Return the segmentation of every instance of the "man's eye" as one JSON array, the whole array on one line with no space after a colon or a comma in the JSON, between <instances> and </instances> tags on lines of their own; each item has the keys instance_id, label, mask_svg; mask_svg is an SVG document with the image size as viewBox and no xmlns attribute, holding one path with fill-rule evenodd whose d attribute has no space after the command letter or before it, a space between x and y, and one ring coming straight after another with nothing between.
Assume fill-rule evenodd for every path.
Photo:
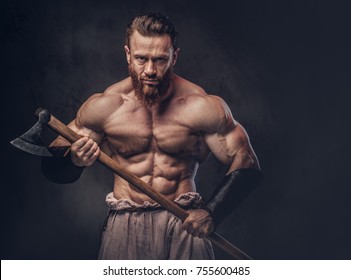
<instances>
[{"instance_id":1,"label":"man's eye","mask_svg":"<svg viewBox=\"0 0 351 280\"><path fill-rule=\"evenodd\" d=\"M157 64L162 64L166 62L166 59L164 58L157 58L153 61Z\"/></svg>"},{"instance_id":2,"label":"man's eye","mask_svg":"<svg viewBox=\"0 0 351 280\"><path fill-rule=\"evenodd\" d=\"M137 57L137 59L136 57L137 61L142 62L146 62L146 58L144 57Z\"/></svg>"}]
</instances>

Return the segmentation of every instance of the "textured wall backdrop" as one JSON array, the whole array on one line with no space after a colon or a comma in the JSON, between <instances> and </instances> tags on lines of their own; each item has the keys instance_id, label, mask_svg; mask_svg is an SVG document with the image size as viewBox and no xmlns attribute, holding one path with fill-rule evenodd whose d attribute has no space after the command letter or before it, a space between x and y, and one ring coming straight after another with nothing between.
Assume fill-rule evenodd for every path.
<instances>
[{"instance_id":1,"label":"textured wall backdrop","mask_svg":"<svg viewBox=\"0 0 351 280\"><path fill-rule=\"evenodd\" d=\"M3 0L1 4L1 28L3 131L1 138L3 180L1 186L1 259L95 259L99 246L100 230L108 210L103 199L112 187L112 174L98 164L86 169L80 180L73 184L57 185L43 177L40 170L40 159L15 149L8 143L35 124L34 110L39 106L47 108L57 117L67 123L73 118L80 105L93 93L103 91L106 87L128 75L123 49L125 27L132 16L145 11L160 11L170 16L177 26L179 33L180 56L175 69L178 74L200 85L209 93L219 95L226 100L236 119L244 125L250 135L252 144L260 160L264 174L263 184L217 231L255 259L351 259L351 218L349 170L350 142L349 108L350 100L350 31L349 7L338 2L308 1L210 1L131 1L33 1ZM207 198L227 169L211 156L202 166L197 177L198 189ZM217 259L227 259L226 254L216 249ZM55 135L47 130L44 141L49 142Z\"/></svg>"}]
</instances>

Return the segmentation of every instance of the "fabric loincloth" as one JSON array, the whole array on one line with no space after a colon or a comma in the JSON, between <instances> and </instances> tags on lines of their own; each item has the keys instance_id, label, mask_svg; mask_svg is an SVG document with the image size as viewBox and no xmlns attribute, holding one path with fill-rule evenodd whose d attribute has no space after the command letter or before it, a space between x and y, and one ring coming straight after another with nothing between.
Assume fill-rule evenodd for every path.
<instances>
[{"instance_id":1,"label":"fabric loincloth","mask_svg":"<svg viewBox=\"0 0 351 280\"><path fill-rule=\"evenodd\" d=\"M99 259L160 259L171 259L175 260L188 259L214 259L214 255L211 243L206 239L195 237L192 236L182 229L182 221L156 203L144 202L142 205L126 199L117 200L113 197L113 193L109 193L105 199L110 208L110 212L107 218L102 235L102 240L99 255ZM198 193L190 192L179 196L174 202L186 210L199 208L204 202Z\"/></svg>"}]
</instances>

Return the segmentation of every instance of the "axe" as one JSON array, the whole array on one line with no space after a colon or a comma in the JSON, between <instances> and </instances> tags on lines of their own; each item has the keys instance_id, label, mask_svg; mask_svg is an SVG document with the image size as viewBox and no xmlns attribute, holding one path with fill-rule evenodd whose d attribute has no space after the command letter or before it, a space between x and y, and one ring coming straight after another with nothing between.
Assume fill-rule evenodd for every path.
<instances>
[{"instance_id":1,"label":"axe","mask_svg":"<svg viewBox=\"0 0 351 280\"><path fill-rule=\"evenodd\" d=\"M20 149L33 154L41 156L51 156L51 154L41 141L41 134L44 123L71 143L76 141L82 137L57 119L45 109L40 108L34 113L38 118L37 123L32 128L15 140L11 141L13 145ZM162 207L170 212L183 221L187 218L188 214L185 210L161 194L152 189L149 185L128 170L121 166L104 152L100 151L98 161L113 172L121 177L155 201L159 203ZM211 232L206 238L230 255L235 259L241 260L250 259L250 257L228 241L226 240L215 232Z\"/></svg>"}]
</instances>

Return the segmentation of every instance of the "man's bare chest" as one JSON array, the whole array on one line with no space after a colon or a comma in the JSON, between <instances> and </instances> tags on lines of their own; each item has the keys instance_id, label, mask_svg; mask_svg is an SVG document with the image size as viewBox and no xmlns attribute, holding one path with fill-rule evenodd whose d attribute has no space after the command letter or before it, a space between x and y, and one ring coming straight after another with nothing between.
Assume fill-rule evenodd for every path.
<instances>
[{"instance_id":1,"label":"man's bare chest","mask_svg":"<svg viewBox=\"0 0 351 280\"><path fill-rule=\"evenodd\" d=\"M161 113L151 112L139 107L132 110L127 108L118 112L107 121L104 128L106 137L112 152L120 155L126 157L138 154L150 152L161 152L176 156L199 156L204 148L204 141L201 132L197 131L187 119L185 115L178 110L171 110Z\"/></svg>"}]
</instances>

